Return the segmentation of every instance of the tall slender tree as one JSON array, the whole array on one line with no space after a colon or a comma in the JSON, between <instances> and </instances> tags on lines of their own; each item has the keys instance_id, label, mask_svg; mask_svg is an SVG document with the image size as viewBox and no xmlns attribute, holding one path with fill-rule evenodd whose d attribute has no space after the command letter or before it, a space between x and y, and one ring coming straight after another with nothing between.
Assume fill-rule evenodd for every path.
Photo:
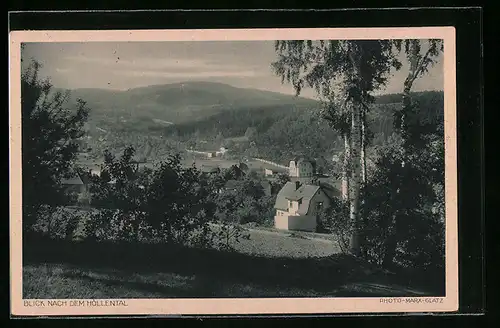
<instances>
[{"instance_id":1,"label":"tall slender tree","mask_svg":"<svg viewBox=\"0 0 500 328\"><path fill-rule=\"evenodd\" d=\"M354 232L351 238L351 252L358 255L360 243L357 228L359 220L360 191L364 174L364 160L366 144L366 126L365 113L369 106L374 100L372 93L386 84L390 71L394 68L398 69L402 66L397 57L391 40L331 40L325 41L296 40L292 41L276 41L274 46L279 58L271 65L275 73L282 78L282 82L292 83L298 96L304 87L312 87L324 104L322 115L343 138L345 148L343 166L343 193L350 203L350 217L354 228Z\"/></svg>"},{"instance_id":2,"label":"tall slender tree","mask_svg":"<svg viewBox=\"0 0 500 328\"><path fill-rule=\"evenodd\" d=\"M430 68L435 64L444 48L443 40L437 39L424 40L418 39L410 39L406 40L398 40L394 42L395 48L400 52L404 52L408 66L408 73L403 85L401 106L394 112L394 127L401 138L401 147L399 147L400 154L399 155L401 168L409 170L412 163L410 158L412 154L417 154L419 146L423 145L419 142L420 136L418 129L419 124L416 122L418 115L417 108L412 99L411 94L414 83L417 79L427 73ZM384 267L391 267L395 256L397 244L398 224L400 213L396 210L392 217L393 224L394 228L387 238L386 246L386 250L383 262ZM397 188L396 193L404 192L408 188Z\"/></svg>"}]
</instances>

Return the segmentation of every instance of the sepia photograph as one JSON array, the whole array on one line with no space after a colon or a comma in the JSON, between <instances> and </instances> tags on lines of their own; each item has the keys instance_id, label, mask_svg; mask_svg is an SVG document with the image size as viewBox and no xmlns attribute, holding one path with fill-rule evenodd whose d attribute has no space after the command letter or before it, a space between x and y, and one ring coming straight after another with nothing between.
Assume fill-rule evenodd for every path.
<instances>
[{"instance_id":1,"label":"sepia photograph","mask_svg":"<svg viewBox=\"0 0 500 328\"><path fill-rule=\"evenodd\" d=\"M179 301L172 311L182 313L183 300L205 301L187 313L221 313L214 306L233 302L228 312L246 308L240 301L254 301L248 310L253 313L280 312L265 302L296 304L286 311L316 312L307 300L345 302L330 311L357 311L356 300L371 300L370 307L384 313L393 302L406 311L456 308L456 171L454 117L454 56L454 29L439 28L408 30L326 29L321 33L300 29L300 34L275 29L274 34L213 31L212 37L193 31L173 37L173 32L133 34L123 30L99 39L105 32L86 35L26 32L15 39L17 49L11 48L12 77L18 97L11 97L11 148L11 174L18 175L17 200L11 203L11 236L16 236L17 289L20 311L96 311L161 314L162 303L142 303L144 312L132 310L132 302Z\"/></svg>"}]
</instances>

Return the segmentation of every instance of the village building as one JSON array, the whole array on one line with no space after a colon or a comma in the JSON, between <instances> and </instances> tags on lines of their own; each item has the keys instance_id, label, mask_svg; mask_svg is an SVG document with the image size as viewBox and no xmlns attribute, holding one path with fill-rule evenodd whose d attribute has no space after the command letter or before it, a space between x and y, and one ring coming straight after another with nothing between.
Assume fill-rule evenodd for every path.
<instances>
[{"instance_id":1,"label":"village building","mask_svg":"<svg viewBox=\"0 0 500 328\"><path fill-rule=\"evenodd\" d=\"M265 176L272 176L276 173L271 169L265 168L265 172L264 170Z\"/></svg>"},{"instance_id":2,"label":"village building","mask_svg":"<svg viewBox=\"0 0 500 328\"><path fill-rule=\"evenodd\" d=\"M81 193L85 191L85 187L86 187L81 178L79 174L75 173L73 173L69 177L61 179L61 183L64 187L66 192L69 193Z\"/></svg>"},{"instance_id":3,"label":"village building","mask_svg":"<svg viewBox=\"0 0 500 328\"><path fill-rule=\"evenodd\" d=\"M220 192L224 190L229 191L236 191L237 189L238 184L238 180L234 180L233 179L229 180L225 183L223 188Z\"/></svg>"},{"instance_id":4,"label":"village building","mask_svg":"<svg viewBox=\"0 0 500 328\"><path fill-rule=\"evenodd\" d=\"M318 224L318 215L321 210L330 206L333 197L339 197L340 193L337 189L327 184L321 183L314 185L297 181L293 182L287 182L278 193L275 204L276 214L274 218L275 224L275 228L282 230L291 230L315 232Z\"/></svg>"},{"instance_id":5,"label":"village building","mask_svg":"<svg viewBox=\"0 0 500 328\"><path fill-rule=\"evenodd\" d=\"M245 175L249 173L250 171L250 169L248 165L242 162L241 161L238 165L239 170L241 170Z\"/></svg>"},{"instance_id":6,"label":"village building","mask_svg":"<svg viewBox=\"0 0 500 328\"><path fill-rule=\"evenodd\" d=\"M315 174L315 162L302 157L301 157L290 161L289 166L289 177L305 178L309 178L314 176Z\"/></svg>"},{"instance_id":7,"label":"village building","mask_svg":"<svg viewBox=\"0 0 500 328\"><path fill-rule=\"evenodd\" d=\"M61 180L61 184L63 185L65 193L69 196L75 197L73 201L80 204L84 203L88 205L90 202L89 186L91 182L90 179L90 173L83 173L79 174L74 172L70 176Z\"/></svg>"},{"instance_id":8,"label":"village building","mask_svg":"<svg viewBox=\"0 0 500 328\"><path fill-rule=\"evenodd\" d=\"M218 157L223 157L227 154L228 150L226 147L220 147L220 149L214 153Z\"/></svg>"},{"instance_id":9,"label":"village building","mask_svg":"<svg viewBox=\"0 0 500 328\"><path fill-rule=\"evenodd\" d=\"M262 188L263 186L264 193L266 196L270 196L272 193L272 184L270 182L266 180L261 182Z\"/></svg>"}]
</instances>

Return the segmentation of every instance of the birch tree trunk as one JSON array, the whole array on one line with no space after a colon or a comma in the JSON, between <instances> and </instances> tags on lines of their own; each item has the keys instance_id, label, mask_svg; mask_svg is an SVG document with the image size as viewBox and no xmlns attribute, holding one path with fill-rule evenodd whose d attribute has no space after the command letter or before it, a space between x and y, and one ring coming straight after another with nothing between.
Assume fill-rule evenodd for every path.
<instances>
[{"instance_id":1,"label":"birch tree trunk","mask_svg":"<svg viewBox=\"0 0 500 328\"><path fill-rule=\"evenodd\" d=\"M362 180L363 186L366 182L367 177L366 156L366 148L367 144L366 135L366 111L364 108L361 113L361 159L360 157L361 163Z\"/></svg>"},{"instance_id":2,"label":"birch tree trunk","mask_svg":"<svg viewBox=\"0 0 500 328\"><path fill-rule=\"evenodd\" d=\"M360 126L361 122L360 111L360 107L356 104L350 104L351 108L352 121L351 130L351 148L350 165L351 171L349 184L350 182L350 195L349 200L350 204L350 218L353 229L350 245L351 253L354 255L359 255L360 249L359 226L360 189L361 185L361 139Z\"/></svg>"},{"instance_id":3,"label":"birch tree trunk","mask_svg":"<svg viewBox=\"0 0 500 328\"><path fill-rule=\"evenodd\" d=\"M349 138L347 133L343 135L344 143L344 154L342 166L342 197L344 201L348 201L349 199L349 174L350 152L350 138Z\"/></svg>"},{"instance_id":4,"label":"birch tree trunk","mask_svg":"<svg viewBox=\"0 0 500 328\"><path fill-rule=\"evenodd\" d=\"M347 109L351 116L351 131L350 166L351 170L349 184L349 197L350 219L352 226L352 234L350 242L350 250L352 254L356 256L360 255L361 246L360 233L360 191L362 178L363 156L363 146L362 129L364 129L362 122L362 113L363 109L362 99L351 91L348 95ZM349 57L352 66L354 77L350 82L354 84L349 87L354 87L354 89L360 88L360 82L363 80L361 72L361 62L363 59L363 49L352 42L349 51Z\"/></svg>"},{"instance_id":5,"label":"birch tree trunk","mask_svg":"<svg viewBox=\"0 0 500 328\"><path fill-rule=\"evenodd\" d=\"M433 64L428 58L438 53L433 53L433 49L429 48L422 57L420 56L421 46L421 40L411 40L407 49L406 53L410 66L408 74L404 82L402 98L402 105L399 114L399 126L395 126L402 138L401 160L400 165L402 169L407 165L411 165L411 161L407 160L409 155L408 151L410 139L410 134L408 130L407 123L408 116L411 115L412 107L411 91L413 84L418 77L426 71L428 66ZM383 267L390 268L393 266L398 244L397 238L400 218L404 214L396 209L392 217L393 228L386 240L386 249L383 260ZM399 188L396 191L397 194L401 193Z\"/></svg>"}]
</instances>

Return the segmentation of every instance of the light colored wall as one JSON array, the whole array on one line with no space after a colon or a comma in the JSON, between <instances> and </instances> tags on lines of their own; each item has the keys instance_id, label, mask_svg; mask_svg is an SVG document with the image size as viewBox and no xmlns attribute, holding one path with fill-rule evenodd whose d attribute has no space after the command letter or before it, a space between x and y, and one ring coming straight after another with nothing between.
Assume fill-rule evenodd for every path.
<instances>
[{"instance_id":1,"label":"light colored wall","mask_svg":"<svg viewBox=\"0 0 500 328\"><path fill-rule=\"evenodd\" d=\"M296 215L299 208L299 204L298 201L291 201L290 207L289 205L289 213L292 215Z\"/></svg>"},{"instance_id":2,"label":"light colored wall","mask_svg":"<svg viewBox=\"0 0 500 328\"><path fill-rule=\"evenodd\" d=\"M275 221L275 228L277 229L284 230L288 230L288 216L278 215L274 217Z\"/></svg>"},{"instance_id":3,"label":"light colored wall","mask_svg":"<svg viewBox=\"0 0 500 328\"><path fill-rule=\"evenodd\" d=\"M307 231L314 232L316 229L316 216L275 216L275 228L282 230L288 230Z\"/></svg>"},{"instance_id":4,"label":"light colored wall","mask_svg":"<svg viewBox=\"0 0 500 328\"><path fill-rule=\"evenodd\" d=\"M299 164L297 168L298 174L295 176L302 177L308 177L312 176L313 172L313 168L311 163L307 162L303 162Z\"/></svg>"},{"instance_id":5,"label":"light colored wall","mask_svg":"<svg viewBox=\"0 0 500 328\"><path fill-rule=\"evenodd\" d=\"M289 168L289 176L294 177L298 177L298 169L296 165L295 166L295 161L290 161Z\"/></svg>"}]
</instances>

